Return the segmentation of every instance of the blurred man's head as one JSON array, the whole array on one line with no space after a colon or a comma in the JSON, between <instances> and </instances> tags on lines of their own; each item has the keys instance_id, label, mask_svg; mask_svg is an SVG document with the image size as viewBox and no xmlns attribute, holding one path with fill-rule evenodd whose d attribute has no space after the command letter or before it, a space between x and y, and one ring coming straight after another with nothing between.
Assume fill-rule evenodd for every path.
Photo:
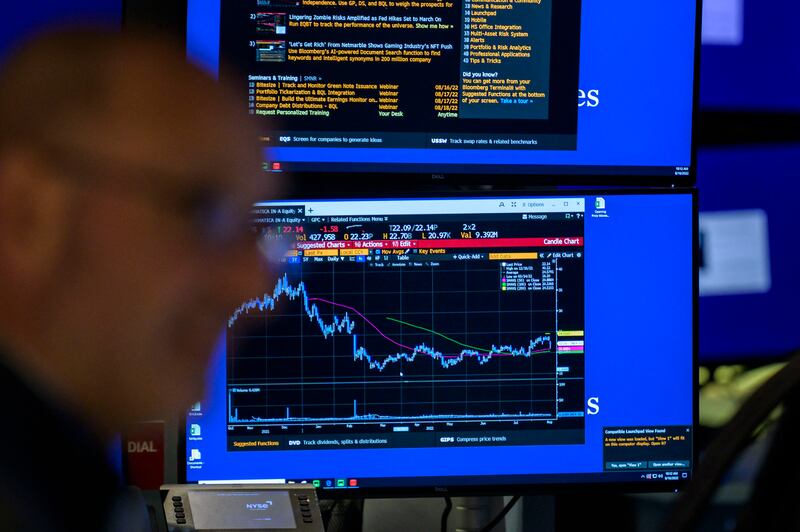
<instances>
[{"instance_id":1,"label":"blurred man's head","mask_svg":"<svg viewBox=\"0 0 800 532\"><path fill-rule=\"evenodd\" d=\"M18 356L17 365L86 414L101 432L115 430L131 420L151 418L186 406L200 397L209 354L228 312L240 301L259 292L261 277L253 238L247 231L249 205L274 192L261 172L256 132L248 125L243 103L235 100L226 89L186 63L180 48L160 41L93 31L73 31L50 35L24 48L0 72L0 338Z\"/></svg>"}]
</instances>

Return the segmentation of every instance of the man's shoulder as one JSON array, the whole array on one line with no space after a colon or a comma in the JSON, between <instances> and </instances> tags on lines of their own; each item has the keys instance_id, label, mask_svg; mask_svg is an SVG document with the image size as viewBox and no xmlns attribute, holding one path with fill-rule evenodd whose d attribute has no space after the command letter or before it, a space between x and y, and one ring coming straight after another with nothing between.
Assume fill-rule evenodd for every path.
<instances>
[{"instance_id":1,"label":"man's shoulder","mask_svg":"<svg viewBox=\"0 0 800 532\"><path fill-rule=\"evenodd\" d=\"M37 394L0 359L0 425L3 435L0 439L0 530L102 530L105 518L86 511L88 507L94 508L98 502L111 508L119 485L116 474L108 463L105 449L79 422Z\"/></svg>"}]
</instances>

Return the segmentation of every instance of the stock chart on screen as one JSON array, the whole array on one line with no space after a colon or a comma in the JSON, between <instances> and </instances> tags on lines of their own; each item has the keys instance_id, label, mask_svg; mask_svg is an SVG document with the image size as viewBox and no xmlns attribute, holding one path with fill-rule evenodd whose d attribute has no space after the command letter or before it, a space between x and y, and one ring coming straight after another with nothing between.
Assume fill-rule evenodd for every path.
<instances>
[{"instance_id":1,"label":"stock chart on screen","mask_svg":"<svg viewBox=\"0 0 800 532\"><path fill-rule=\"evenodd\" d=\"M325 215L325 204L306 209L303 205L257 206L260 230L268 237L289 236L294 243L282 271L276 272L272 291L242 304L228 320L228 431L230 448L337 447L326 435L359 434L354 447L453 445L473 439L498 444L583 443L583 200L553 200L508 204L510 212L427 214L424 203L407 212L369 215Z\"/></svg>"},{"instance_id":2,"label":"stock chart on screen","mask_svg":"<svg viewBox=\"0 0 800 532\"><path fill-rule=\"evenodd\" d=\"M255 204L252 224L261 248L273 259L264 271L264 288L230 308L210 369L207 396L186 414L186 480L190 482L237 482L310 483L324 490L435 490L439 487L598 482L684 482L692 468L693 373L694 195L678 193L589 196L292 199Z\"/></svg>"}]
</instances>

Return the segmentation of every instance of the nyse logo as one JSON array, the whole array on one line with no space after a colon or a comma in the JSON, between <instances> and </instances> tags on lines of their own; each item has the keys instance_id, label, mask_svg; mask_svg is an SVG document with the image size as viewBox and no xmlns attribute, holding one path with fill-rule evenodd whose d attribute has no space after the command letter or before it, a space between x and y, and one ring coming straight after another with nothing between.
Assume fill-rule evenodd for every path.
<instances>
[{"instance_id":1,"label":"nyse logo","mask_svg":"<svg viewBox=\"0 0 800 532\"><path fill-rule=\"evenodd\" d=\"M440 443L453 443L455 442L455 438L453 437L440 437Z\"/></svg>"},{"instance_id":2,"label":"nyse logo","mask_svg":"<svg viewBox=\"0 0 800 532\"><path fill-rule=\"evenodd\" d=\"M600 102L600 93L599 89L594 89L587 91L581 89L578 92L578 107L595 108L599 106Z\"/></svg>"},{"instance_id":3,"label":"nyse logo","mask_svg":"<svg viewBox=\"0 0 800 532\"><path fill-rule=\"evenodd\" d=\"M245 505L246 509L251 510L267 510L271 508L274 502L269 500L264 503L248 503Z\"/></svg>"},{"instance_id":4,"label":"nyse logo","mask_svg":"<svg viewBox=\"0 0 800 532\"><path fill-rule=\"evenodd\" d=\"M128 453L156 453L157 451L154 444L152 440L148 441L128 441Z\"/></svg>"}]
</instances>

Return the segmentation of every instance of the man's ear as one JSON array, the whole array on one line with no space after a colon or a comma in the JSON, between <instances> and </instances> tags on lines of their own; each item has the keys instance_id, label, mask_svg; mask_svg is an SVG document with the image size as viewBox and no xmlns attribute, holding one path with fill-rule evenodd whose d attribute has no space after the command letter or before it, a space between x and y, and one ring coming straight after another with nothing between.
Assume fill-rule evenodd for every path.
<instances>
[{"instance_id":1,"label":"man's ear","mask_svg":"<svg viewBox=\"0 0 800 532\"><path fill-rule=\"evenodd\" d=\"M51 282L63 266L63 261L68 251L68 232L72 222L68 218L74 194L73 185L57 174L55 169L31 153L14 151L0 154L0 259L3 273L21 289L34 289L42 283Z\"/></svg>"}]
</instances>

